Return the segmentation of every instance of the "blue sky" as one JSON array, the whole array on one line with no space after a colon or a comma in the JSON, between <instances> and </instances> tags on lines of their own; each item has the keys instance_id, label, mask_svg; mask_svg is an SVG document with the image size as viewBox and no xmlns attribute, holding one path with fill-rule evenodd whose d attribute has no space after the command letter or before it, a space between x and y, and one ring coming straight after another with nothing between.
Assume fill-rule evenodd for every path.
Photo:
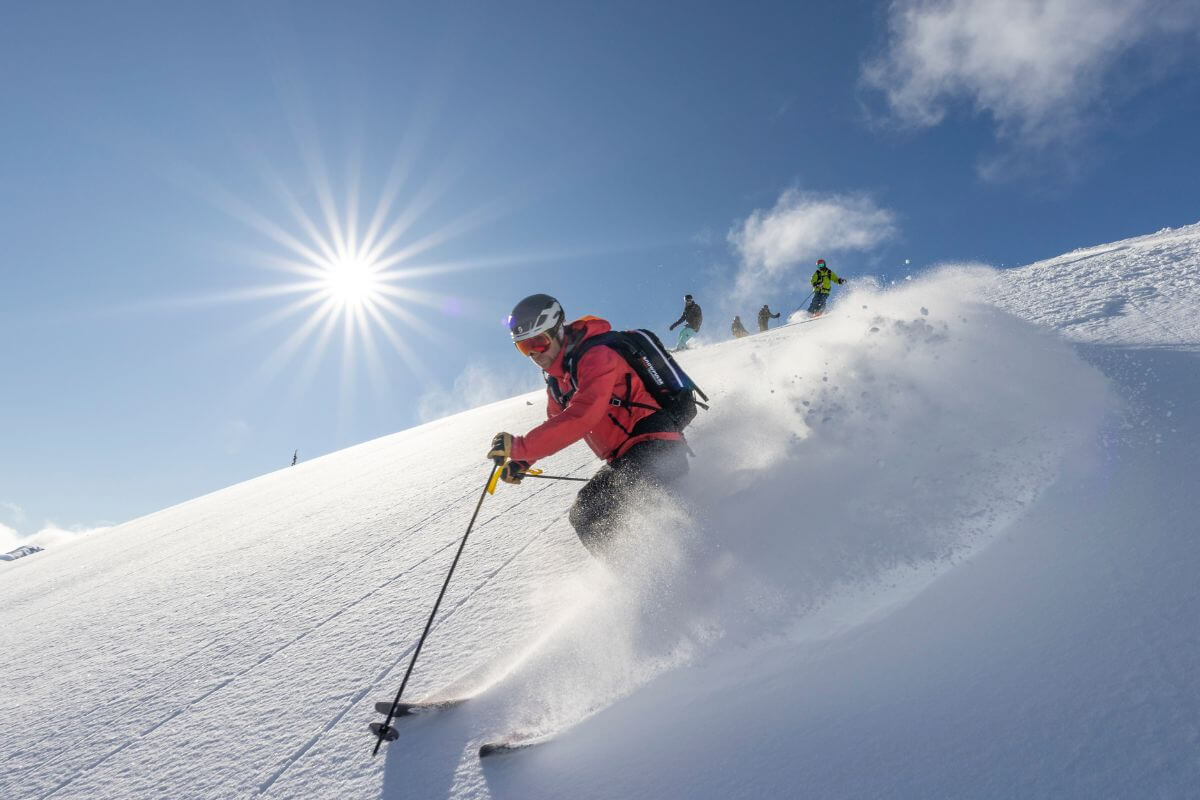
<instances>
[{"instance_id":1,"label":"blue sky","mask_svg":"<svg viewBox=\"0 0 1200 800\"><path fill-rule=\"evenodd\" d=\"M1199 219L1200 8L1181 0L1018 0L1002 5L980 0L815 3L37 3L9 7L0 36L0 224L4 286L0 300L0 544L50 528L81 530L132 518L274 469L392 432L538 380L507 341L501 321L516 299L539 290L558 295L570 314L598 313L620 326L667 328L690 291L703 303L709 341L726 336L732 314L796 307L816 256L847 277L894 279L942 260L974 260L1004 267ZM371 257L390 289L361 327L343 327L359 306L328 297L327 270Z\"/></svg>"}]
</instances>

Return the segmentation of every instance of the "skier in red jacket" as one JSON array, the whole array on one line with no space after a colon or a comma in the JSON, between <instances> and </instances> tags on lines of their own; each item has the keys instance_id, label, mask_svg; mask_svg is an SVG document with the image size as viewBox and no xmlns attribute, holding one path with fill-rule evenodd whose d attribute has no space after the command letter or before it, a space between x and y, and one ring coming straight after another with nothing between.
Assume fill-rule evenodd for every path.
<instances>
[{"instance_id":1,"label":"skier in red jacket","mask_svg":"<svg viewBox=\"0 0 1200 800\"><path fill-rule=\"evenodd\" d=\"M500 479L518 485L531 465L583 438L595 454L607 462L580 491L570 511L570 521L580 539L593 555L602 555L632 489L641 486L663 486L688 472L687 449L680 432L667 430L634 433L638 423L655 414L659 406L636 373L618 353L608 346L592 346L580 359L576 369L577 389L572 390L570 375L564 368L563 359L584 340L612 329L606 320L587 316L568 324L558 300L540 293L523 299L514 309L507 322L517 349L547 374L547 420L520 437L503 431L494 436L488 458L506 460Z\"/></svg>"}]
</instances>

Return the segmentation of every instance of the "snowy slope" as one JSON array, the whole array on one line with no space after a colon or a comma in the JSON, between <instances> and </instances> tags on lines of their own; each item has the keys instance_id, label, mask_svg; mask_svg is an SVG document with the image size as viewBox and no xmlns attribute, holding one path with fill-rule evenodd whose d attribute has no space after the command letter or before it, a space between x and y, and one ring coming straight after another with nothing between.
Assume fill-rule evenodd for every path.
<instances>
[{"instance_id":1,"label":"snowy slope","mask_svg":"<svg viewBox=\"0 0 1200 800\"><path fill-rule=\"evenodd\" d=\"M537 394L502 401L247 482L0 569L0 797L625 797L1189 797L1200 784L1200 651L1195 469L1198 334L1192 302L1200 282L1200 225L1070 254L1018 270L945 269L894 291L851 291L827 318L684 354L684 364L715 401L689 433L699 458L676 499L650 498L631 526L618 575L589 561L564 518L577 484L530 481L488 497L406 695L415 698L475 694L471 703L438 716L403 721L400 739L373 760L365 729L374 701L392 697L489 470L481 455L495 430L525 430L543 414ZM543 746L480 764L473 754L479 742L510 731L557 733ZM597 464L578 446L540 464L551 474L588 476Z\"/></svg>"},{"instance_id":2,"label":"snowy slope","mask_svg":"<svg viewBox=\"0 0 1200 800\"><path fill-rule=\"evenodd\" d=\"M1200 262L1200 223L1178 229L1164 229L1158 233L1080 250L1004 273L1004 280L988 295L1002 308L1056 330L1072 340L1095 344L1126 346L1193 347L1200 339L1200 271L1194 267Z\"/></svg>"}]
</instances>

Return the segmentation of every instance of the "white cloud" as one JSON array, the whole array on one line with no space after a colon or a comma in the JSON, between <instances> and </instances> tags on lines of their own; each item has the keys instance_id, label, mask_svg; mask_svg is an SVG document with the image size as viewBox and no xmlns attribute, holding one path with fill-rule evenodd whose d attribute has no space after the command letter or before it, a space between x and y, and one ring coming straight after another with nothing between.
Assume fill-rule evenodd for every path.
<instances>
[{"instance_id":1,"label":"white cloud","mask_svg":"<svg viewBox=\"0 0 1200 800\"><path fill-rule=\"evenodd\" d=\"M109 530L112 526L98 526L92 527L78 526L68 529L60 527L48 521L39 531L24 537L15 530L0 524L0 553L8 552L18 547L29 545L45 548L57 548L75 541L85 536Z\"/></svg>"},{"instance_id":2,"label":"white cloud","mask_svg":"<svg viewBox=\"0 0 1200 800\"><path fill-rule=\"evenodd\" d=\"M796 264L842 253L870 251L897 234L896 214L880 206L867 194L833 194L823 195L791 189L782 194L771 210L756 210L744 221L730 231L727 238L741 256L741 266L735 281L734 296L744 297L751 293L761 294L798 275L807 278L810 271L795 271Z\"/></svg>"},{"instance_id":3,"label":"white cloud","mask_svg":"<svg viewBox=\"0 0 1200 800\"><path fill-rule=\"evenodd\" d=\"M965 100L994 117L1002 134L1013 135L1028 143L1043 144L1070 137L1119 82L1128 92L1130 85L1154 79L1150 63L1167 56L1170 35L1200 31L1200 4L1193 0L899 0L890 6L890 48L884 56L863 66L863 82L883 92L895 117L917 127L940 124L951 102ZM1149 57L1138 62L1118 61L1136 51Z\"/></svg>"},{"instance_id":4,"label":"white cloud","mask_svg":"<svg viewBox=\"0 0 1200 800\"><path fill-rule=\"evenodd\" d=\"M481 362L470 362L455 380L450 390L436 389L425 392L418 402L418 416L423 421L429 421L520 394L538 388L541 384L539 371L526 365L523 371L514 370L504 374L490 368Z\"/></svg>"},{"instance_id":5,"label":"white cloud","mask_svg":"<svg viewBox=\"0 0 1200 800\"><path fill-rule=\"evenodd\" d=\"M19 546L23 543L17 531L0 523L0 553L5 553Z\"/></svg>"}]
</instances>

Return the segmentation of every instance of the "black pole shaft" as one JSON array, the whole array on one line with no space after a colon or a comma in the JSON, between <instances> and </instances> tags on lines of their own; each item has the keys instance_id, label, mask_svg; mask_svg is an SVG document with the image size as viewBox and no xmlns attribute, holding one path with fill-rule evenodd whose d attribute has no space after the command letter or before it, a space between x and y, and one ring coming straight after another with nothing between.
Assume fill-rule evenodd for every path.
<instances>
[{"instance_id":1,"label":"black pole shaft","mask_svg":"<svg viewBox=\"0 0 1200 800\"><path fill-rule=\"evenodd\" d=\"M589 482L589 478L561 476L555 476L540 474L526 474L522 477L528 478L547 479L568 481Z\"/></svg>"},{"instance_id":2,"label":"black pole shaft","mask_svg":"<svg viewBox=\"0 0 1200 800\"><path fill-rule=\"evenodd\" d=\"M815 289L804 299L796 310L799 311L804 308L804 304L815 294ZM797 312L792 312L795 313Z\"/></svg>"},{"instance_id":3,"label":"black pole shaft","mask_svg":"<svg viewBox=\"0 0 1200 800\"><path fill-rule=\"evenodd\" d=\"M494 467L489 470L488 477L466 530L422 634L415 649L391 708L383 726L380 728L373 754L377 754L393 719L395 710L400 701L423 645L430 631L438 610L471 531L488 491Z\"/></svg>"}]
</instances>

